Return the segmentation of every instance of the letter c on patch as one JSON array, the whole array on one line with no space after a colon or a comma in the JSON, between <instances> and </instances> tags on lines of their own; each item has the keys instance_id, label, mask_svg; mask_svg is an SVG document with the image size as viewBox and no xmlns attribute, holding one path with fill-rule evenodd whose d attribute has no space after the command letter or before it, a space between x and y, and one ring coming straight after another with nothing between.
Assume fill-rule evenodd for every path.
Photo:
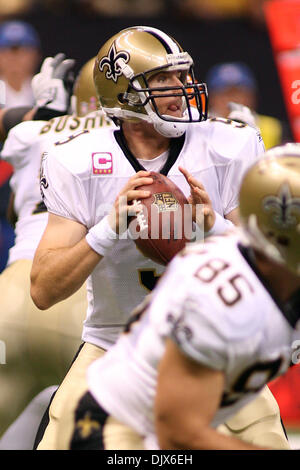
<instances>
[{"instance_id":1,"label":"letter c on patch","mask_svg":"<svg viewBox=\"0 0 300 470\"><path fill-rule=\"evenodd\" d=\"M95 152L91 154L93 155L92 156L93 174L99 175L102 174L112 174L113 170L113 163L112 154L108 152Z\"/></svg>"}]
</instances>

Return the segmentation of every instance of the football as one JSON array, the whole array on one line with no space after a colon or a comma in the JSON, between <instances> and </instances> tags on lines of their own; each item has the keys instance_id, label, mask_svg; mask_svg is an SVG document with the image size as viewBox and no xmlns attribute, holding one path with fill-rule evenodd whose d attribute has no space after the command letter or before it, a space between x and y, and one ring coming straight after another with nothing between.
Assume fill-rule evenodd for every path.
<instances>
[{"instance_id":1,"label":"football","mask_svg":"<svg viewBox=\"0 0 300 470\"><path fill-rule=\"evenodd\" d=\"M191 238L192 228L192 222L191 207L182 191L167 177L159 173L151 172L150 176L153 180L153 184L140 186L138 189L151 191L151 195L147 198L134 202L141 205L142 211L136 216L130 217L129 224L129 232L137 247L142 253L145 256L160 264L166 265L185 245L187 241Z\"/></svg>"}]
</instances>

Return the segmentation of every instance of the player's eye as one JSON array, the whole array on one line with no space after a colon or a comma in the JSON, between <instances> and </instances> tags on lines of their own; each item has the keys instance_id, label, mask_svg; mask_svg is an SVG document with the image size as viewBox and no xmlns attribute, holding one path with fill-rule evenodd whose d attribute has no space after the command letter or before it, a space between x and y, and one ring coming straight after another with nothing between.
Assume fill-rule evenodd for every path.
<instances>
[{"instance_id":1,"label":"player's eye","mask_svg":"<svg viewBox=\"0 0 300 470\"><path fill-rule=\"evenodd\" d=\"M161 74L157 76L157 82L159 83L163 83L167 80L167 76L163 74Z\"/></svg>"}]
</instances>

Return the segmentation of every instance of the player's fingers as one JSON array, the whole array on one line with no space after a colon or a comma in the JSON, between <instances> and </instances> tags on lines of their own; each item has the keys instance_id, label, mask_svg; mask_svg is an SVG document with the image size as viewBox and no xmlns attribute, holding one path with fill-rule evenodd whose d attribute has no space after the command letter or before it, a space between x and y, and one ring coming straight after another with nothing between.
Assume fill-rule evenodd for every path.
<instances>
[{"instance_id":1,"label":"player's fingers","mask_svg":"<svg viewBox=\"0 0 300 470\"><path fill-rule=\"evenodd\" d=\"M133 199L131 203L129 205L127 200L125 204L121 204L121 200L119 206L115 212L114 216L114 220L118 221L117 230L115 231L119 232L119 227L126 222L127 225L127 216L132 217L136 216L141 212L143 211L143 207L140 201L140 200Z\"/></svg>"},{"instance_id":2,"label":"player's fingers","mask_svg":"<svg viewBox=\"0 0 300 470\"><path fill-rule=\"evenodd\" d=\"M49 78L52 74L53 68L53 57L47 57L43 62L40 70L40 74L42 74L45 76L49 76Z\"/></svg>"},{"instance_id":3,"label":"player's fingers","mask_svg":"<svg viewBox=\"0 0 300 470\"><path fill-rule=\"evenodd\" d=\"M133 178L147 176L149 176L151 172L149 171L143 170L138 171L136 174L135 174Z\"/></svg>"},{"instance_id":4,"label":"player's fingers","mask_svg":"<svg viewBox=\"0 0 300 470\"><path fill-rule=\"evenodd\" d=\"M199 181L194 177L184 168L180 166L179 165L179 169L182 173L186 179L189 185L192 186L196 186L204 190L205 189L201 182Z\"/></svg>"},{"instance_id":5,"label":"player's fingers","mask_svg":"<svg viewBox=\"0 0 300 470\"><path fill-rule=\"evenodd\" d=\"M128 216L136 216L138 213L143 211L143 207L140 201L133 199L132 204L128 205L127 206L127 212Z\"/></svg>"},{"instance_id":6,"label":"player's fingers","mask_svg":"<svg viewBox=\"0 0 300 470\"><path fill-rule=\"evenodd\" d=\"M211 206L204 205L202 210L205 217L206 216L211 215L213 212L213 210Z\"/></svg>"},{"instance_id":7,"label":"player's fingers","mask_svg":"<svg viewBox=\"0 0 300 470\"><path fill-rule=\"evenodd\" d=\"M178 167L181 173L183 174L187 181L189 180L187 179L191 176L189 172L184 168L180 166Z\"/></svg>"},{"instance_id":8,"label":"player's fingers","mask_svg":"<svg viewBox=\"0 0 300 470\"><path fill-rule=\"evenodd\" d=\"M126 192L129 190L134 189L140 186L144 185L148 185L153 183L153 179L149 177L140 177L138 178L130 179L127 184L124 188L122 192Z\"/></svg>"},{"instance_id":9,"label":"player's fingers","mask_svg":"<svg viewBox=\"0 0 300 470\"><path fill-rule=\"evenodd\" d=\"M134 175L134 176L130 178L129 182L134 182L139 181L143 178L151 178L152 180L154 179L150 176L150 172L144 171L139 171L139 172Z\"/></svg>"},{"instance_id":10,"label":"player's fingers","mask_svg":"<svg viewBox=\"0 0 300 470\"><path fill-rule=\"evenodd\" d=\"M65 58L66 57L64 53L60 53L56 54L53 58L53 60L52 64L53 68L55 68L61 63L62 63Z\"/></svg>"},{"instance_id":11,"label":"player's fingers","mask_svg":"<svg viewBox=\"0 0 300 470\"><path fill-rule=\"evenodd\" d=\"M153 178L149 177L142 177L144 178L140 178L134 182L133 188L138 188L140 186L145 185L143 184L149 185L153 183Z\"/></svg>"},{"instance_id":12,"label":"player's fingers","mask_svg":"<svg viewBox=\"0 0 300 470\"><path fill-rule=\"evenodd\" d=\"M192 176L191 175L188 179L188 181L191 187L192 186L197 187L205 191L205 189L202 183L194 177Z\"/></svg>"},{"instance_id":13,"label":"player's fingers","mask_svg":"<svg viewBox=\"0 0 300 470\"><path fill-rule=\"evenodd\" d=\"M150 191L140 190L131 190L127 192L127 201L131 201L135 199L141 199L149 197L151 195Z\"/></svg>"},{"instance_id":14,"label":"player's fingers","mask_svg":"<svg viewBox=\"0 0 300 470\"><path fill-rule=\"evenodd\" d=\"M128 180L122 191L123 192L129 189L129 188L133 188L139 184L140 185L144 183L139 182L143 179L141 178L145 178L149 177L150 173L151 172L143 171L139 171Z\"/></svg>"},{"instance_id":15,"label":"player's fingers","mask_svg":"<svg viewBox=\"0 0 300 470\"><path fill-rule=\"evenodd\" d=\"M57 66L54 71L53 78L56 78L61 79L65 78L66 74L75 64L75 60L73 59L66 59Z\"/></svg>"},{"instance_id":16,"label":"player's fingers","mask_svg":"<svg viewBox=\"0 0 300 470\"><path fill-rule=\"evenodd\" d=\"M192 190L193 195L200 199L202 203L207 204L211 204L210 198L205 190L198 187L193 187Z\"/></svg>"}]
</instances>

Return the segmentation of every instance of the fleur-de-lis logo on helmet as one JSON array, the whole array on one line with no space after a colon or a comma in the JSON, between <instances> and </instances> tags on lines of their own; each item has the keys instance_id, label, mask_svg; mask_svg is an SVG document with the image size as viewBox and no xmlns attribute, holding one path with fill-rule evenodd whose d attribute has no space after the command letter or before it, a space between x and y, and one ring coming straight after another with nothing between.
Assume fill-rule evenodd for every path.
<instances>
[{"instance_id":1,"label":"fleur-de-lis logo on helmet","mask_svg":"<svg viewBox=\"0 0 300 470\"><path fill-rule=\"evenodd\" d=\"M102 73L106 65L107 69L105 75L107 79L112 79L117 84L118 77L122 74L122 70L118 64L118 59L123 59L125 63L128 63L130 56L128 52L124 51L117 52L116 50L115 43L113 43L108 52L108 55L102 58L99 64L99 69Z\"/></svg>"},{"instance_id":2,"label":"fleur-de-lis logo on helmet","mask_svg":"<svg viewBox=\"0 0 300 470\"><path fill-rule=\"evenodd\" d=\"M263 199L263 207L265 211L270 212L270 211L274 212L273 219L276 224L286 229L289 226L297 224L297 219L291 213L295 211L300 214L300 198L293 198L291 194L290 188L288 183L284 183L280 188L278 192L277 196L268 196Z\"/></svg>"}]
</instances>

